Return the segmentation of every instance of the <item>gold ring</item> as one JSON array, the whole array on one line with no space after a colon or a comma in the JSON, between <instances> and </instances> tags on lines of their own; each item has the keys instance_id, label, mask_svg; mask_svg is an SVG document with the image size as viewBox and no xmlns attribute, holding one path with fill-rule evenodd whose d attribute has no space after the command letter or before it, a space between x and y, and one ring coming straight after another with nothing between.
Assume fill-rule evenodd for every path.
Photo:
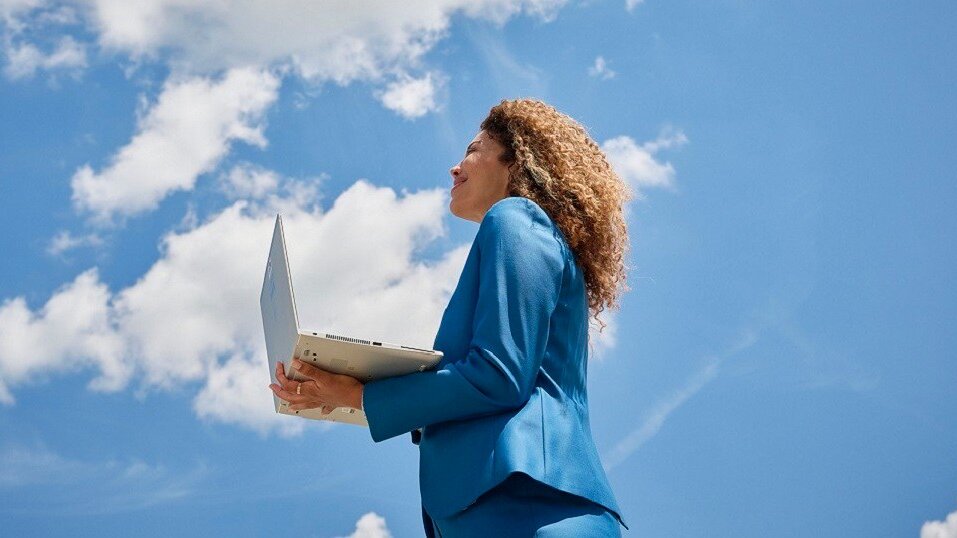
<instances>
[{"instance_id":1,"label":"gold ring","mask_svg":"<svg viewBox=\"0 0 957 538\"><path fill-rule=\"evenodd\" d=\"M301 382L297 384L297 389L296 393L297 395L301 395L301 387L302 383Z\"/></svg>"}]
</instances>

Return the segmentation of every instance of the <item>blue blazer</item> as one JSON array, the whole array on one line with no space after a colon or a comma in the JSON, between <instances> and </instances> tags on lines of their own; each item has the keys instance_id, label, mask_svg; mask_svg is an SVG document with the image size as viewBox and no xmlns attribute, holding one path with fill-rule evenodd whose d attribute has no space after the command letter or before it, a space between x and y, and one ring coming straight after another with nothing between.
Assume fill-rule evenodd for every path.
<instances>
[{"instance_id":1,"label":"blue blazer","mask_svg":"<svg viewBox=\"0 0 957 538\"><path fill-rule=\"evenodd\" d=\"M436 369L368 382L364 385L363 406L375 443L420 428L420 489L423 506L431 517L444 518L472 504L476 498L518 470L544 483L603 505L625 524L599 458L590 430L586 385L588 328L588 310L584 278L560 229L536 202L524 197L507 197L495 203L483 217L456 287L445 310L433 347L445 354Z\"/></svg>"}]
</instances>

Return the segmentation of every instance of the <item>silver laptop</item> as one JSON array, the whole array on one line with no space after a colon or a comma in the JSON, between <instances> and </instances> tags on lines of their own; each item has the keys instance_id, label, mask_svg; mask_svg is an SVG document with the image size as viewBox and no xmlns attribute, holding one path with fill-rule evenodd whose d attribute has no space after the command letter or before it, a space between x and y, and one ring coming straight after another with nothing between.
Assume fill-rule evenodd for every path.
<instances>
[{"instance_id":1,"label":"silver laptop","mask_svg":"<svg viewBox=\"0 0 957 538\"><path fill-rule=\"evenodd\" d=\"M275 370L278 362L284 362L287 378L305 381L290 365L294 356L330 371L351 376L363 382L426 370L436 366L444 354L439 351L326 333L302 331L299 325L283 231L281 215L277 215L260 298L270 377L276 383ZM364 413L357 409L341 406L323 417L317 409L292 411L287 408L288 403L273 394L276 412L315 419L336 421L368 426Z\"/></svg>"}]
</instances>

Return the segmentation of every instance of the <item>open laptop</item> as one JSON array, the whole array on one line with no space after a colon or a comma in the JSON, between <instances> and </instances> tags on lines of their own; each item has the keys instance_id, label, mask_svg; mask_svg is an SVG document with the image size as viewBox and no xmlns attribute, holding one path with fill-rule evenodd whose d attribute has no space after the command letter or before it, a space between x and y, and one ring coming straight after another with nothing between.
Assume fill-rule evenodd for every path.
<instances>
[{"instance_id":1,"label":"open laptop","mask_svg":"<svg viewBox=\"0 0 957 538\"><path fill-rule=\"evenodd\" d=\"M277 215L260 298L270 377L276 383L275 371L278 362L283 362L287 377L302 381L306 380L289 366L294 357L310 362L323 369L353 377L363 382L421 371L434 367L442 358L443 352L371 340L317 332L302 331L299 325L283 231L281 215ZM336 421L368 426L364 413L357 409L341 406L323 417L317 409L297 411L288 410L287 403L274 394L275 410L280 413L315 419Z\"/></svg>"}]
</instances>

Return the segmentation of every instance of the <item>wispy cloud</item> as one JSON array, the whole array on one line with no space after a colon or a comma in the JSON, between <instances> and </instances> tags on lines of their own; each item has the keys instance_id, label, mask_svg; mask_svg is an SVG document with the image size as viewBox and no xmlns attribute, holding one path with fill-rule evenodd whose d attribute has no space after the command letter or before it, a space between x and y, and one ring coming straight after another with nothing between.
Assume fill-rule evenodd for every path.
<instances>
[{"instance_id":1,"label":"wispy cloud","mask_svg":"<svg viewBox=\"0 0 957 538\"><path fill-rule=\"evenodd\" d=\"M588 72L589 76L606 80L614 78L617 74L615 71L609 68L606 61L602 56L597 56L593 65L588 68Z\"/></svg>"},{"instance_id":2,"label":"wispy cloud","mask_svg":"<svg viewBox=\"0 0 957 538\"><path fill-rule=\"evenodd\" d=\"M489 76L494 84L494 90L501 95L506 95L518 92L540 97L545 97L548 87L547 74L541 69L533 65L521 62L506 46L501 33L493 30L473 25L467 28L466 35L472 42L475 50L480 53L484 64L484 71L474 76Z\"/></svg>"},{"instance_id":3,"label":"wispy cloud","mask_svg":"<svg viewBox=\"0 0 957 538\"><path fill-rule=\"evenodd\" d=\"M880 383L880 373L874 366L860 360L852 354L845 353L833 346L824 345L793 318L793 311L785 304L774 303L764 310L768 330L782 339L782 349L792 351L789 355L793 360L793 365L798 367L800 375L796 377L798 386L805 389L833 388L838 387L861 393L874 390Z\"/></svg>"},{"instance_id":4,"label":"wispy cloud","mask_svg":"<svg viewBox=\"0 0 957 538\"><path fill-rule=\"evenodd\" d=\"M189 469L176 470L134 459L124 461L116 460L91 461L67 458L42 445L32 446L8 444L0 448L0 492L4 492L5 500L0 512L84 515L107 514L137 510L179 501L191 496L208 473L207 465L200 463ZM39 496L44 500L41 504L34 501Z\"/></svg>"},{"instance_id":5,"label":"wispy cloud","mask_svg":"<svg viewBox=\"0 0 957 538\"><path fill-rule=\"evenodd\" d=\"M708 358L705 365L693 374L686 383L658 402L646 414L642 423L622 439L605 454L602 459L606 471L610 471L623 462L659 432L672 413L717 377L718 371L723 361L754 344L758 335L752 330L745 330L731 348L717 355Z\"/></svg>"},{"instance_id":6,"label":"wispy cloud","mask_svg":"<svg viewBox=\"0 0 957 538\"><path fill-rule=\"evenodd\" d=\"M4 74L11 79L21 79L33 77L38 71L69 70L76 78L87 65L86 48L70 36L63 36L53 50L46 53L31 43L16 44L8 38L4 45L4 53L7 59L7 63L4 67Z\"/></svg>"},{"instance_id":7,"label":"wispy cloud","mask_svg":"<svg viewBox=\"0 0 957 538\"><path fill-rule=\"evenodd\" d=\"M668 418L674 411L716 377L719 365L718 361L713 361L694 374L684 385L656 404L651 411L647 413L642 424L617 443L603 458L606 470L610 471L624 461L633 453L658 433Z\"/></svg>"},{"instance_id":8,"label":"wispy cloud","mask_svg":"<svg viewBox=\"0 0 957 538\"><path fill-rule=\"evenodd\" d=\"M59 256L71 250L82 247L99 247L104 244L104 240L99 234L91 233L76 236L67 230L60 230L51 240L46 250L49 255L54 256Z\"/></svg>"},{"instance_id":9,"label":"wispy cloud","mask_svg":"<svg viewBox=\"0 0 957 538\"><path fill-rule=\"evenodd\" d=\"M626 0L625 6L627 11L631 12L632 11L638 6L644 3L644 0Z\"/></svg>"}]
</instances>

